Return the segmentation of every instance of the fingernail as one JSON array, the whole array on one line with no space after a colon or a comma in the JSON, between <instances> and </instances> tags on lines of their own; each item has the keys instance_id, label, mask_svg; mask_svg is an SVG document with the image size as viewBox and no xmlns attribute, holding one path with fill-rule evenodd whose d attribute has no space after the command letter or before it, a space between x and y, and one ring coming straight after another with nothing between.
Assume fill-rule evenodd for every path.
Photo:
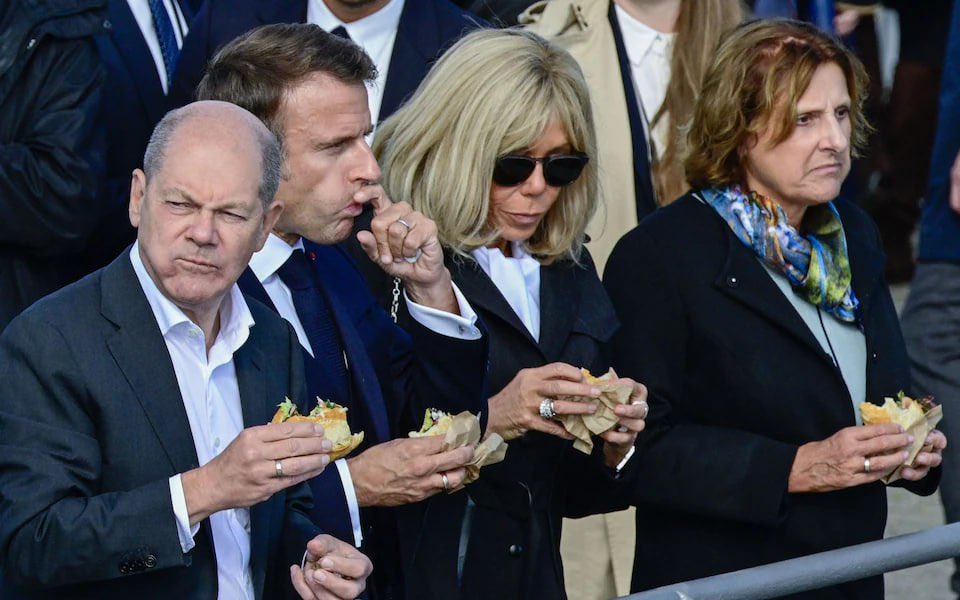
<instances>
[{"instance_id":1,"label":"fingernail","mask_svg":"<svg viewBox=\"0 0 960 600\"><path fill-rule=\"evenodd\" d=\"M321 455L321 462L323 466L329 465L330 459L329 455L325 454L322 454L324 455Z\"/></svg>"},{"instance_id":2,"label":"fingernail","mask_svg":"<svg viewBox=\"0 0 960 600\"><path fill-rule=\"evenodd\" d=\"M386 254L382 254L380 258L382 263L385 264L389 264L394 261L393 260L391 256Z\"/></svg>"},{"instance_id":3,"label":"fingernail","mask_svg":"<svg viewBox=\"0 0 960 600\"><path fill-rule=\"evenodd\" d=\"M334 565L333 561L329 558L325 558L321 561L320 565L325 569L332 569Z\"/></svg>"},{"instance_id":4,"label":"fingernail","mask_svg":"<svg viewBox=\"0 0 960 600\"><path fill-rule=\"evenodd\" d=\"M914 441L914 436L912 435L908 435L907 438L908 439L908 443L912 444Z\"/></svg>"},{"instance_id":5,"label":"fingernail","mask_svg":"<svg viewBox=\"0 0 960 600\"><path fill-rule=\"evenodd\" d=\"M902 453L903 457L903 461L905 462L908 460L909 456L910 455L908 451L905 451Z\"/></svg>"},{"instance_id":6,"label":"fingernail","mask_svg":"<svg viewBox=\"0 0 960 600\"><path fill-rule=\"evenodd\" d=\"M325 574L320 571L314 571L313 576L314 580L317 582L324 582L326 577Z\"/></svg>"},{"instance_id":7,"label":"fingernail","mask_svg":"<svg viewBox=\"0 0 960 600\"><path fill-rule=\"evenodd\" d=\"M323 426L318 423L314 425L315 432L320 435L323 435L324 431Z\"/></svg>"},{"instance_id":8,"label":"fingernail","mask_svg":"<svg viewBox=\"0 0 960 600\"><path fill-rule=\"evenodd\" d=\"M593 387L595 388L591 388L590 393L593 396L598 396L601 394L601 390L599 388Z\"/></svg>"},{"instance_id":9,"label":"fingernail","mask_svg":"<svg viewBox=\"0 0 960 600\"><path fill-rule=\"evenodd\" d=\"M331 441L328 439L324 439L321 444L321 448L323 452L328 452L332 449L333 445Z\"/></svg>"}]
</instances>

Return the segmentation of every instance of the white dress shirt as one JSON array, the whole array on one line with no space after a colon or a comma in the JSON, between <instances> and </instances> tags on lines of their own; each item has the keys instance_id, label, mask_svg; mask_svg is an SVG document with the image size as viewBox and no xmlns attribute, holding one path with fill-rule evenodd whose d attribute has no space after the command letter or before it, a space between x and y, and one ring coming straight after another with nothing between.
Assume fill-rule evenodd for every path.
<instances>
[{"instance_id":1,"label":"white dress shirt","mask_svg":"<svg viewBox=\"0 0 960 600\"><path fill-rule=\"evenodd\" d=\"M169 84L160 46L149 5L148 0L127 0L130 9L141 31L143 37L153 58L163 91L167 93ZM178 47L182 48L184 38L188 31L188 24L177 2L173 0L162 0L173 27Z\"/></svg>"},{"instance_id":2,"label":"white dress shirt","mask_svg":"<svg viewBox=\"0 0 960 600\"><path fill-rule=\"evenodd\" d=\"M671 59L674 34L659 32L636 19L623 10L619 5L615 5L616 15L621 31L634 85L638 106L647 139L653 141L653 149L648 142L648 159L654 149L658 156L662 156L666 146L669 129L667 114L660 118L651 136L649 124L659 110L665 98L671 74Z\"/></svg>"},{"instance_id":3,"label":"white dress shirt","mask_svg":"<svg viewBox=\"0 0 960 600\"><path fill-rule=\"evenodd\" d=\"M489 277L528 330L533 338L539 342L540 330L540 263L534 258L518 243L512 243L512 257L506 257L498 247L483 247L473 250L471 254L481 268Z\"/></svg>"},{"instance_id":4,"label":"white dress shirt","mask_svg":"<svg viewBox=\"0 0 960 600\"><path fill-rule=\"evenodd\" d=\"M293 303L292 293L277 272L296 249L303 250L304 246L301 238L292 246L271 232L263 248L252 257L249 266L260 282L280 315L292 325L302 346L313 356L313 350ZM403 293L410 315L421 324L439 334L462 339L479 339L482 335L476 324L477 316L458 288L454 285L454 292L459 305L460 315L456 315L414 303ZM344 458L334 462L340 475L352 523L355 545L359 547L363 541L358 502L349 469Z\"/></svg>"},{"instance_id":5,"label":"white dress shirt","mask_svg":"<svg viewBox=\"0 0 960 600\"><path fill-rule=\"evenodd\" d=\"M352 40L368 54L375 64L378 74L375 82L367 86L369 107L372 123L375 128L378 123L380 109L398 27L405 0L392 0L379 10L368 16L349 23L344 23L332 13L323 0L309 0L307 8L307 22L318 25L324 30L329 32L342 25Z\"/></svg>"},{"instance_id":6,"label":"white dress shirt","mask_svg":"<svg viewBox=\"0 0 960 600\"><path fill-rule=\"evenodd\" d=\"M204 332L186 316L181 309L163 295L147 273L139 253L139 244L134 243L130 256L136 275L157 321L173 365L200 466L204 465L214 458L237 437L244 427L238 382L232 356L247 339L254 321L238 287L234 285L221 305L219 334L207 353ZM254 599L254 592L250 569L250 520L248 508L239 508L217 512L209 517L217 560L218 596L221 600ZM194 538L200 525L190 526L181 479L179 474L170 478L169 484L182 552L187 553L195 546Z\"/></svg>"}]
</instances>

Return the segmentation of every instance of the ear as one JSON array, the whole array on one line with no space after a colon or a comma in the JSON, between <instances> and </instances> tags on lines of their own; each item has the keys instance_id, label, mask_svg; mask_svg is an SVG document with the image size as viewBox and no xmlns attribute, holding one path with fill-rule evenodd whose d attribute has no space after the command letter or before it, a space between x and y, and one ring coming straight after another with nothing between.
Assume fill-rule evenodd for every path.
<instances>
[{"instance_id":1,"label":"ear","mask_svg":"<svg viewBox=\"0 0 960 600\"><path fill-rule=\"evenodd\" d=\"M132 176L128 213L129 219L133 227L139 227L141 216L141 209L146 193L146 182L145 173L140 169L134 169Z\"/></svg>"},{"instance_id":2,"label":"ear","mask_svg":"<svg viewBox=\"0 0 960 600\"><path fill-rule=\"evenodd\" d=\"M257 244L256 251L262 249L270 233L274 228L283 210L284 206L282 201L275 198L271 204L267 208L263 216L262 227Z\"/></svg>"}]
</instances>

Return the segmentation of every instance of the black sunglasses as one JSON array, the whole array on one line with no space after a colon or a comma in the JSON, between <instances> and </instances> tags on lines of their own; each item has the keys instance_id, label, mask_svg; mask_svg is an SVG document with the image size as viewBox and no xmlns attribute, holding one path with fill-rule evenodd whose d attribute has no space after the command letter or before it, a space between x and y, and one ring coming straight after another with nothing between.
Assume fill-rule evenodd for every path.
<instances>
[{"instance_id":1,"label":"black sunglasses","mask_svg":"<svg viewBox=\"0 0 960 600\"><path fill-rule=\"evenodd\" d=\"M503 186L515 186L526 181L535 169L537 163L542 163L544 178L547 184L557 187L562 187L573 183L580 175L589 159L587 155L582 153L556 154L538 158L522 155L505 155L497 158L493 173L493 181L497 184Z\"/></svg>"}]
</instances>

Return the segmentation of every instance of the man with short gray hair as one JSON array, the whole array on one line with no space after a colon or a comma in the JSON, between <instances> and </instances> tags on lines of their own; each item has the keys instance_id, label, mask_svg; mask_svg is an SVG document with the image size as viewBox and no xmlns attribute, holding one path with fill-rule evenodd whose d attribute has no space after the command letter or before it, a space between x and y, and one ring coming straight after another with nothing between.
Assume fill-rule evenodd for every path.
<instances>
[{"instance_id":1,"label":"man with short gray hair","mask_svg":"<svg viewBox=\"0 0 960 600\"><path fill-rule=\"evenodd\" d=\"M137 242L110 265L38 303L14 320L0 338L0 548L0 596L18 598L188 598L255 599L299 593L302 598L352 598L361 593L372 566L367 558L348 545L318 531L306 516L312 504L304 482L323 472L332 445L314 423L268 425L275 405L286 397L303 400L304 388L299 345L291 329L261 304L246 300L235 283L254 252L262 246L283 208L274 196L279 180L279 146L274 136L249 112L224 102L200 102L171 113L159 124L149 146L144 171L134 170L130 196L130 221L138 230Z\"/></svg>"}]
</instances>

